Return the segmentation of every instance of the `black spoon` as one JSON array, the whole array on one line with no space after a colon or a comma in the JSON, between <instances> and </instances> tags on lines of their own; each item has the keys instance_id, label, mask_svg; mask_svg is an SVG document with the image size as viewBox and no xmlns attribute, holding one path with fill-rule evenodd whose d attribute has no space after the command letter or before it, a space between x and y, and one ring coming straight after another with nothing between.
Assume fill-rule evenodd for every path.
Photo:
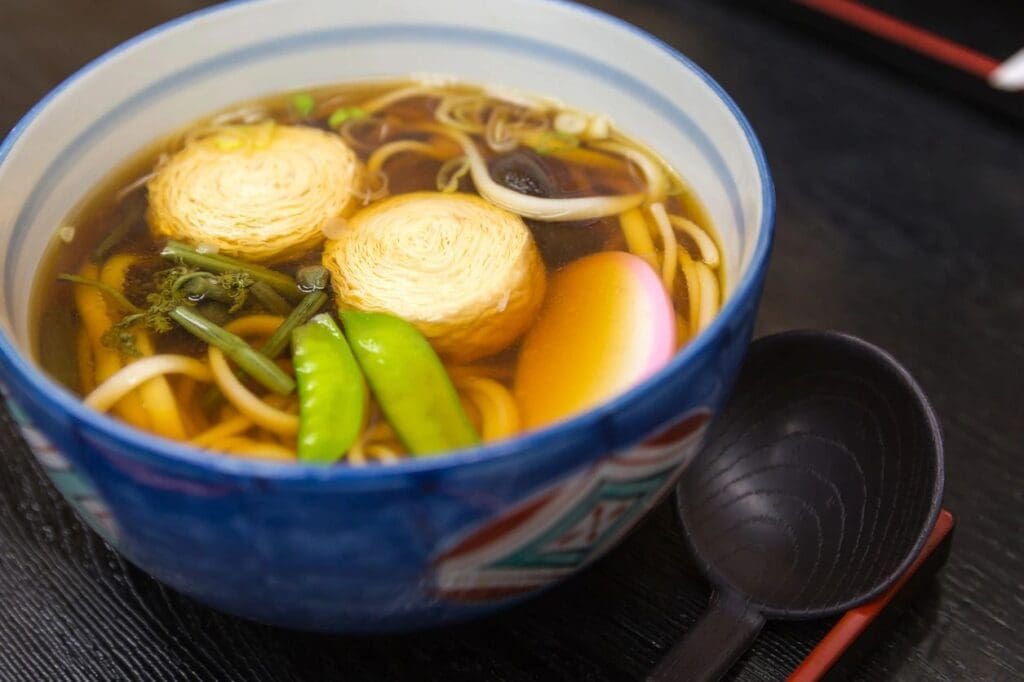
<instances>
[{"instance_id":1,"label":"black spoon","mask_svg":"<svg viewBox=\"0 0 1024 682\"><path fill-rule=\"evenodd\" d=\"M939 513L943 488L943 460L940 428L925 396L911 376L889 354L855 337L829 332L795 331L764 338L752 344L730 403L716 423L707 447L695 458L676 491L677 508L694 558L716 589L707 612L651 673L651 681L717 680L728 671L755 639L766 619L814 619L838 614L882 594L910 565L924 545Z\"/></svg>"}]
</instances>

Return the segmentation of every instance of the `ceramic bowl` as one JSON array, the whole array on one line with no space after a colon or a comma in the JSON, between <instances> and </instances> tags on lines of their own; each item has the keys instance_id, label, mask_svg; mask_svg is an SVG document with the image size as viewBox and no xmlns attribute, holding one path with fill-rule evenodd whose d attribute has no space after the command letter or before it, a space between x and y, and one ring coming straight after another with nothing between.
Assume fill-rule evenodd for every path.
<instances>
[{"instance_id":1,"label":"ceramic bowl","mask_svg":"<svg viewBox=\"0 0 1024 682\"><path fill-rule=\"evenodd\" d=\"M686 57L631 25L583 6L542 0L380 0L355 4L320 0L258 0L214 7L163 25L123 44L82 69L37 104L8 136L0 150L0 373L7 402L31 448L69 504L126 558L168 586L225 612L273 624L312 630L366 632L422 628L489 613L555 584L610 550L673 485L702 439L705 426L727 396L750 338L769 253L774 210L771 180L760 145L742 114L722 89ZM255 462L206 453L143 433L88 409L40 370L30 351L30 301L36 270L61 221L103 176L155 138L216 109L265 94L336 82L412 75L452 77L548 94L579 108L608 114L620 127L648 143L683 173L710 210L724 246L728 298L718 318L655 376L604 406L555 426L485 447L389 466L316 468Z\"/></svg>"}]
</instances>

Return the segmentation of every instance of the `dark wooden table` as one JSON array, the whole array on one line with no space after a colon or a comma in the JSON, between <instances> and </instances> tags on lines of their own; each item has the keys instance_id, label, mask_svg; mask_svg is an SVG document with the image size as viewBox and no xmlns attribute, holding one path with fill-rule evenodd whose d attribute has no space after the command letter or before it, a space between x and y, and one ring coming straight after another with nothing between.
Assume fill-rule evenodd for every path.
<instances>
[{"instance_id":1,"label":"dark wooden table","mask_svg":"<svg viewBox=\"0 0 1024 682\"><path fill-rule=\"evenodd\" d=\"M640 25L690 54L730 91L750 118L765 145L778 187L778 237L760 317L760 334L796 327L840 328L879 343L905 362L930 394L943 422L947 446L947 506L957 514L959 527L949 564L856 672L857 679L994 680L1024 678L1024 546L1024 412L1024 135L1015 128L762 15L710 0L653 4L608 0L592 3ZM0 420L0 679L515 680L610 680L642 678L666 648L689 627L707 597L689 567L672 515L663 507L616 552L568 584L499 618L445 631L412 636L361 639L305 635L260 626L214 613L160 586L123 561L78 522L31 460L8 420ZM193 0L0 0L0 130L7 130L36 100L85 62L143 29L209 3ZM803 656L827 624L771 624L735 676L744 680L778 679Z\"/></svg>"}]
</instances>

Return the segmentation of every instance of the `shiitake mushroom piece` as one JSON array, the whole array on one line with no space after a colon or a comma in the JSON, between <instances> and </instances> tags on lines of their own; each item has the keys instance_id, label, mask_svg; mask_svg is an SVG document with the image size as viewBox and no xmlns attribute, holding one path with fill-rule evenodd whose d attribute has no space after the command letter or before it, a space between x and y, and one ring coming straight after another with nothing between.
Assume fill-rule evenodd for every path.
<instances>
[{"instance_id":1,"label":"shiitake mushroom piece","mask_svg":"<svg viewBox=\"0 0 1024 682\"><path fill-rule=\"evenodd\" d=\"M510 189L527 195L545 198L565 198L579 196L580 191L572 186L571 174L567 166L559 160L527 149L518 149L494 157L489 164L489 172L496 182ZM608 237L609 221L601 219L564 222L546 222L528 219L526 221L541 254L548 267L556 268L581 257L601 250Z\"/></svg>"}]
</instances>

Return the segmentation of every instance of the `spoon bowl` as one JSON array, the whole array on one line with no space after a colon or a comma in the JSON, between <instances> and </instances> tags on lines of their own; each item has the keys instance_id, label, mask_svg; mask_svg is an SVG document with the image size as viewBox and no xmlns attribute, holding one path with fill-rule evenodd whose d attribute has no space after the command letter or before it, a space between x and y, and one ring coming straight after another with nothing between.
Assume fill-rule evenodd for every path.
<instances>
[{"instance_id":1,"label":"spoon bowl","mask_svg":"<svg viewBox=\"0 0 1024 682\"><path fill-rule=\"evenodd\" d=\"M752 344L730 403L718 420L704 450L696 457L677 489L676 504L692 554L716 590L707 613L656 669L651 680L713 680L724 674L752 642L767 618L810 619L837 614L877 597L904 573L924 545L940 510L943 486L942 440L938 422L923 392L905 369L887 353L864 341L836 332L795 331L764 338Z\"/></svg>"}]
</instances>

